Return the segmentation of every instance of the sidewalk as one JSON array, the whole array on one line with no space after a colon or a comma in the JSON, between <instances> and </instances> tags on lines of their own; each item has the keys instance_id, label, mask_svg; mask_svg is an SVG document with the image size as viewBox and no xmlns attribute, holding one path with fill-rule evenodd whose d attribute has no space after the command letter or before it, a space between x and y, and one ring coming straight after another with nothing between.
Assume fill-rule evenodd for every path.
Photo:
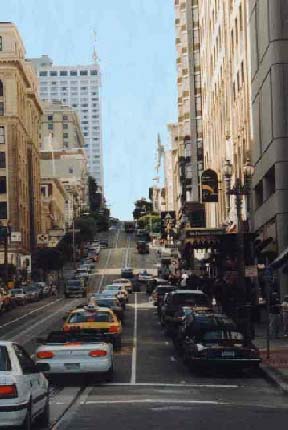
<instances>
[{"instance_id":1,"label":"sidewalk","mask_svg":"<svg viewBox=\"0 0 288 430\"><path fill-rule=\"evenodd\" d=\"M274 339L274 338L270 340L270 358L267 360L266 340L266 329L265 324L257 324L255 327L255 337L254 341L255 345L259 348L262 361L261 367L264 372L266 377L273 383L279 387L282 391L288 394L288 337L281 337L278 339Z\"/></svg>"}]
</instances>

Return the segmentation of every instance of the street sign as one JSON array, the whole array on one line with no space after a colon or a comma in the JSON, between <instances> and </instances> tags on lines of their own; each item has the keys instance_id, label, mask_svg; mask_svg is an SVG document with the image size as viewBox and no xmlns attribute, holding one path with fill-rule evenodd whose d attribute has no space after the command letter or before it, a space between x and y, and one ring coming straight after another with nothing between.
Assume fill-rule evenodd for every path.
<instances>
[{"instance_id":1,"label":"street sign","mask_svg":"<svg viewBox=\"0 0 288 430\"><path fill-rule=\"evenodd\" d=\"M49 238L48 234L38 234L37 237L37 245L44 245L48 244L49 240Z\"/></svg>"},{"instance_id":2,"label":"street sign","mask_svg":"<svg viewBox=\"0 0 288 430\"><path fill-rule=\"evenodd\" d=\"M245 277L252 278L257 278L258 276L258 270L257 266L246 266L245 269Z\"/></svg>"},{"instance_id":3,"label":"street sign","mask_svg":"<svg viewBox=\"0 0 288 430\"><path fill-rule=\"evenodd\" d=\"M21 232L12 232L11 235L11 242L20 242L22 241L22 237Z\"/></svg>"}]
</instances>

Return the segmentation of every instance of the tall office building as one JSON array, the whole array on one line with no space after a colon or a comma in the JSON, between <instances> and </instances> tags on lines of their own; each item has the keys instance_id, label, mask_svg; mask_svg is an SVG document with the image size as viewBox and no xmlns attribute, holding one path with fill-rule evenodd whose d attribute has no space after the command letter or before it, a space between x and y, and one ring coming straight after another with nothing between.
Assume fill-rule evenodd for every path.
<instances>
[{"instance_id":1,"label":"tall office building","mask_svg":"<svg viewBox=\"0 0 288 430\"><path fill-rule=\"evenodd\" d=\"M52 61L46 54L38 58L30 59L36 69L40 84L40 99L50 101L58 101L71 106L79 115L81 128L83 133L85 142L84 145L88 159L89 171L90 175L94 177L103 194L103 162L102 139L101 114L100 85L101 81L99 63L86 66L55 66ZM66 135L68 131L64 131Z\"/></svg>"}]
</instances>

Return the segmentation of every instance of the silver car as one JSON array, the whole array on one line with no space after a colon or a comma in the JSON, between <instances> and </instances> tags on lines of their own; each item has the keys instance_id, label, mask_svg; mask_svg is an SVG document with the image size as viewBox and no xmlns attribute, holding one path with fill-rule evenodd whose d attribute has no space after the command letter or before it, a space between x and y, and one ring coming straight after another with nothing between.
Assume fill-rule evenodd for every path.
<instances>
[{"instance_id":1,"label":"silver car","mask_svg":"<svg viewBox=\"0 0 288 430\"><path fill-rule=\"evenodd\" d=\"M71 374L100 374L104 376L105 380L112 381L113 377L113 346L105 337L100 334L96 334L92 332L62 332L51 332L46 339L37 339L41 344L36 351L35 355L37 365L47 376Z\"/></svg>"}]
</instances>

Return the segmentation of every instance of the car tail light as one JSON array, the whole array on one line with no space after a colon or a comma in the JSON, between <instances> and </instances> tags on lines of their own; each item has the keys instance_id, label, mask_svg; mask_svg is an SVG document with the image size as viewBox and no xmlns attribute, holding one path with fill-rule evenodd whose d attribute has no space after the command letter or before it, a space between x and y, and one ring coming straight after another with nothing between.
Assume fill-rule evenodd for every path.
<instances>
[{"instance_id":1,"label":"car tail light","mask_svg":"<svg viewBox=\"0 0 288 430\"><path fill-rule=\"evenodd\" d=\"M52 359L54 357L54 353L51 351L38 351L36 355L38 359Z\"/></svg>"},{"instance_id":2,"label":"car tail light","mask_svg":"<svg viewBox=\"0 0 288 430\"><path fill-rule=\"evenodd\" d=\"M107 351L103 350L93 350L89 352L89 356L94 357L103 357L107 355Z\"/></svg>"},{"instance_id":3,"label":"car tail light","mask_svg":"<svg viewBox=\"0 0 288 430\"><path fill-rule=\"evenodd\" d=\"M17 389L15 384L10 384L12 385L0 385L0 399L6 399L15 398L18 396Z\"/></svg>"},{"instance_id":4,"label":"car tail light","mask_svg":"<svg viewBox=\"0 0 288 430\"><path fill-rule=\"evenodd\" d=\"M115 325L113 325L109 327L109 333L118 333L119 331L119 326Z\"/></svg>"}]
</instances>

